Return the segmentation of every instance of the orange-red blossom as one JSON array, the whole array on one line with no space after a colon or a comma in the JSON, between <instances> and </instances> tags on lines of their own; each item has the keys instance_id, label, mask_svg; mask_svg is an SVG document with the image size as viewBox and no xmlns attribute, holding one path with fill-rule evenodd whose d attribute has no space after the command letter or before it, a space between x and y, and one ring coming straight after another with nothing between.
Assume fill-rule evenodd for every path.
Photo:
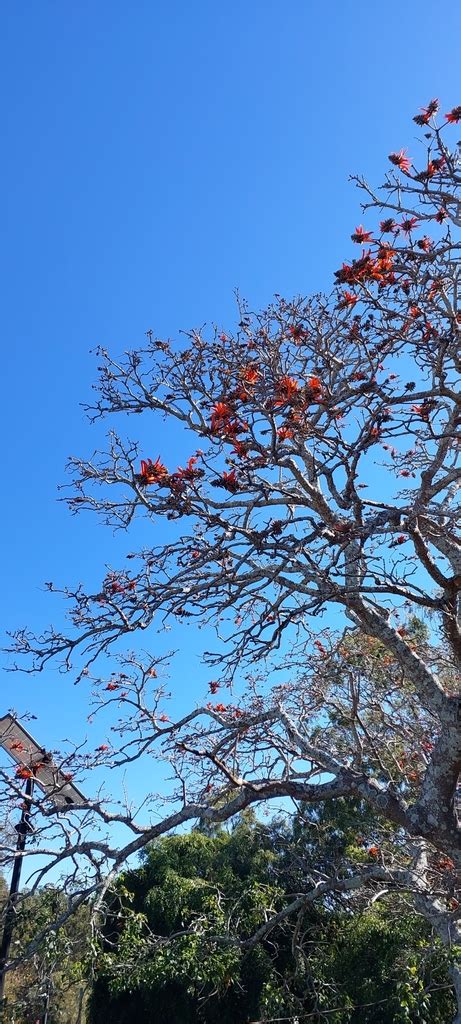
<instances>
[{"instance_id":1,"label":"orange-red blossom","mask_svg":"<svg viewBox=\"0 0 461 1024\"><path fill-rule=\"evenodd\" d=\"M355 228L355 232L351 236L352 241L357 244L364 244L372 240L373 234L371 231L366 231L361 224Z\"/></svg>"},{"instance_id":2,"label":"orange-red blossom","mask_svg":"<svg viewBox=\"0 0 461 1024\"><path fill-rule=\"evenodd\" d=\"M398 152L394 152L389 154L389 158L390 162L396 166L405 173L408 173L410 169L412 164L412 160L404 154L407 152L403 149Z\"/></svg>"},{"instance_id":3,"label":"orange-red blossom","mask_svg":"<svg viewBox=\"0 0 461 1024\"><path fill-rule=\"evenodd\" d=\"M151 459L141 460L140 482L145 485L159 483L163 481L168 476L168 472L165 466L161 462L159 456L154 463Z\"/></svg>"},{"instance_id":4,"label":"orange-red blossom","mask_svg":"<svg viewBox=\"0 0 461 1024\"><path fill-rule=\"evenodd\" d=\"M450 123L455 124L461 121L461 105L452 108L452 110L445 114L446 120Z\"/></svg>"}]
</instances>

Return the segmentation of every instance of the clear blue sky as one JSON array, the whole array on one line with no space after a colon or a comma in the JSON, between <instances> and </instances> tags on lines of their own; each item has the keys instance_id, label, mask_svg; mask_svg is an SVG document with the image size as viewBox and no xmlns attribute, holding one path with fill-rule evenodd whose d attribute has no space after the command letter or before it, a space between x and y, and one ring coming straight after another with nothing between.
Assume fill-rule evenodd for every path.
<instances>
[{"instance_id":1,"label":"clear blue sky","mask_svg":"<svg viewBox=\"0 0 461 1024\"><path fill-rule=\"evenodd\" d=\"M417 131L410 117L435 94L446 109L461 102L461 15L458 4L450 0L440 15L431 0L406 0L400 5L341 0L231 0L124 0L10 0L2 5L1 75L3 154L0 164L3 204L3 377L2 623L9 629L25 623L36 629L53 619L55 603L43 589L44 580L66 583L100 578L124 546L89 518L73 519L56 498L69 453L88 454L97 442L78 405L88 397L95 374L94 346L102 344L116 351L141 343L148 327L166 336L213 319L224 325L233 319L235 286L256 306L267 304L275 291L289 296L328 287L341 258L350 254L349 232L361 221L357 196L346 178L354 170L380 181L389 151L412 144ZM50 745L67 733L79 738L85 730L85 692L51 670L36 678L3 675L1 712L11 705L38 715L37 735ZM185 652L180 659L173 687L188 702L203 696L195 654ZM154 438L151 451L175 459L174 438ZM187 635L184 646L198 651L201 639Z\"/></svg>"}]
</instances>

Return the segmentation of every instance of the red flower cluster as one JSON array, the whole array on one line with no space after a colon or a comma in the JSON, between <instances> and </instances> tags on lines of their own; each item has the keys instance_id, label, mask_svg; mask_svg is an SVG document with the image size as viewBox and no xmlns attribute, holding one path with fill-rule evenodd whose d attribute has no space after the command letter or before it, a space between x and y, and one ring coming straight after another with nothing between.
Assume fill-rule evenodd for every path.
<instances>
[{"instance_id":1,"label":"red flower cluster","mask_svg":"<svg viewBox=\"0 0 461 1024\"><path fill-rule=\"evenodd\" d=\"M240 441L235 438L233 446L233 452L240 458L248 458L248 446L246 442Z\"/></svg>"},{"instance_id":2,"label":"red flower cluster","mask_svg":"<svg viewBox=\"0 0 461 1024\"><path fill-rule=\"evenodd\" d=\"M277 436L280 441L284 441L293 438L295 432L289 427L283 425L277 429Z\"/></svg>"},{"instance_id":3,"label":"red flower cluster","mask_svg":"<svg viewBox=\"0 0 461 1024\"><path fill-rule=\"evenodd\" d=\"M254 366L250 365L241 371L242 378L245 384L250 386L254 386L260 378L260 371Z\"/></svg>"},{"instance_id":4,"label":"red flower cluster","mask_svg":"<svg viewBox=\"0 0 461 1024\"><path fill-rule=\"evenodd\" d=\"M217 435L232 438L236 436L248 428L248 424L244 421L239 421L235 416L234 408L227 402L219 401L213 407L210 424L211 432ZM249 396L246 390L243 393L239 392L236 396L246 400Z\"/></svg>"},{"instance_id":5,"label":"red flower cluster","mask_svg":"<svg viewBox=\"0 0 461 1024\"><path fill-rule=\"evenodd\" d=\"M210 425L213 433L220 433L225 432L225 428L229 419L233 415L233 411L230 405L225 402L217 402L214 406L212 412Z\"/></svg>"},{"instance_id":6,"label":"red flower cluster","mask_svg":"<svg viewBox=\"0 0 461 1024\"><path fill-rule=\"evenodd\" d=\"M399 226L392 217L384 219L380 223L380 229L382 233L391 233L398 234L399 230Z\"/></svg>"},{"instance_id":7,"label":"red flower cluster","mask_svg":"<svg viewBox=\"0 0 461 1024\"><path fill-rule=\"evenodd\" d=\"M445 114L446 120L450 123L455 124L461 121L461 105L452 108L452 110Z\"/></svg>"},{"instance_id":8,"label":"red flower cluster","mask_svg":"<svg viewBox=\"0 0 461 1024\"><path fill-rule=\"evenodd\" d=\"M219 478L215 479L212 483L216 486L224 488L232 493L236 493L240 488L240 484L237 478L235 468L229 472L224 471Z\"/></svg>"},{"instance_id":9,"label":"red flower cluster","mask_svg":"<svg viewBox=\"0 0 461 1024\"><path fill-rule=\"evenodd\" d=\"M299 324L289 326L289 331L292 337L296 344L299 344L307 335L307 331Z\"/></svg>"},{"instance_id":10,"label":"red flower cluster","mask_svg":"<svg viewBox=\"0 0 461 1024\"><path fill-rule=\"evenodd\" d=\"M386 245L381 245L376 258L371 255L370 251L364 253L360 259L353 261L351 265L344 263L341 269L335 273L337 283L353 285L370 282L376 282L380 284L394 284L392 269L394 257L394 251Z\"/></svg>"},{"instance_id":11,"label":"red flower cluster","mask_svg":"<svg viewBox=\"0 0 461 1024\"><path fill-rule=\"evenodd\" d=\"M414 414L419 416L423 421L428 422L430 414L434 407L433 402L424 402L421 404L415 404L411 406L411 410Z\"/></svg>"},{"instance_id":12,"label":"red flower cluster","mask_svg":"<svg viewBox=\"0 0 461 1024\"><path fill-rule=\"evenodd\" d=\"M173 474L173 479L178 478L183 481L192 482L197 478L203 476L203 471L194 467L198 460L197 456L191 456L189 459L184 468L178 467L177 473Z\"/></svg>"},{"instance_id":13,"label":"red flower cluster","mask_svg":"<svg viewBox=\"0 0 461 1024\"><path fill-rule=\"evenodd\" d=\"M428 180L433 177L442 170L445 164L445 158L443 155L439 158L433 159L429 161L426 170L422 172L418 177L422 179L427 179Z\"/></svg>"},{"instance_id":14,"label":"red flower cluster","mask_svg":"<svg viewBox=\"0 0 461 1024\"><path fill-rule=\"evenodd\" d=\"M322 385L319 377L313 376L308 379L306 387L308 391L312 393L312 397L316 396L317 397L322 388Z\"/></svg>"},{"instance_id":15,"label":"red flower cluster","mask_svg":"<svg viewBox=\"0 0 461 1024\"><path fill-rule=\"evenodd\" d=\"M203 476L204 472L202 469L196 468L197 456L192 456L188 461L185 467L178 467L177 471L170 476L169 481L169 485L174 495L180 494L184 489L187 483L193 482Z\"/></svg>"},{"instance_id":16,"label":"red flower cluster","mask_svg":"<svg viewBox=\"0 0 461 1024\"><path fill-rule=\"evenodd\" d=\"M276 385L277 405L281 405L291 401L299 393L299 383L293 378L285 375L279 379Z\"/></svg>"},{"instance_id":17,"label":"red flower cluster","mask_svg":"<svg viewBox=\"0 0 461 1024\"><path fill-rule=\"evenodd\" d=\"M427 126L430 120L437 112L439 108L439 103L438 99L434 98L429 103L426 108L421 108L421 113L414 116L413 121L420 126Z\"/></svg>"},{"instance_id":18,"label":"red flower cluster","mask_svg":"<svg viewBox=\"0 0 461 1024\"><path fill-rule=\"evenodd\" d=\"M404 234L409 235L413 231L415 227L418 223L418 217L412 217L411 218L407 218L402 221L400 227Z\"/></svg>"},{"instance_id":19,"label":"red flower cluster","mask_svg":"<svg viewBox=\"0 0 461 1024\"><path fill-rule=\"evenodd\" d=\"M117 593L125 593L125 587L116 580L112 580L108 585L109 591L114 594Z\"/></svg>"},{"instance_id":20,"label":"red flower cluster","mask_svg":"<svg viewBox=\"0 0 461 1024\"><path fill-rule=\"evenodd\" d=\"M159 456L154 463L151 459L145 460L141 460L141 471L137 478L140 483L144 486L152 484L159 484L166 480L168 476L168 472L166 468L161 462Z\"/></svg>"},{"instance_id":21,"label":"red flower cluster","mask_svg":"<svg viewBox=\"0 0 461 1024\"><path fill-rule=\"evenodd\" d=\"M150 460L141 460L141 473L137 476L137 480L144 486L151 484L166 485L170 485L173 491L181 490L184 482L188 481L190 482L203 475L203 471L195 468L194 467L198 457L191 457L188 462L185 468L179 467L176 473L169 475L168 471L165 466L161 463L160 458L156 459L155 463ZM227 408L222 402L217 405Z\"/></svg>"},{"instance_id":22,"label":"red flower cluster","mask_svg":"<svg viewBox=\"0 0 461 1024\"><path fill-rule=\"evenodd\" d=\"M367 231L361 226L356 227L355 232L351 236L352 241L358 244L365 244L372 240L373 235L371 231Z\"/></svg>"},{"instance_id":23,"label":"red flower cluster","mask_svg":"<svg viewBox=\"0 0 461 1024\"><path fill-rule=\"evenodd\" d=\"M394 152L389 155L389 159L392 164L396 166L404 173L409 173L412 163L411 158L407 157L405 154L406 151L403 149L398 152Z\"/></svg>"},{"instance_id":24,"label":"red flower cluster","mask_svg":"<svg viewBox=\"0 0 461 1024\"><path fill-rule=\"evenodd\" d=\"M348 308L352 308L359 300L358 296L351 292L347 290L342 292L342 297L339 303L339 308L342 309Z\"/></svg>"}]
</instances>

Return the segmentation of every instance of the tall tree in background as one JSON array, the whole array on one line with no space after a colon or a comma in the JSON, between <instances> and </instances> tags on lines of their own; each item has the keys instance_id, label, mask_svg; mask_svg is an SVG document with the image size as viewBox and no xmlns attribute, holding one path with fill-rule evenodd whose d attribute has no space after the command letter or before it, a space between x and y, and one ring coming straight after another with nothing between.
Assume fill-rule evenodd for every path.
<instances>
[{"instance_id":1,"label":"tall tree in background","mask_svg":"<svg viewBox=\"0 0 461 1024\"><path fill-rule=\"evenodd\" d=\"M110 812L98 799L86 814L90 837L48 815L44 843L51 850L61 834L62 849L49 859L71 864L70 883L79 894L98 888L100 908L107 861L116 872L128 855L188 820L224 821L250 805L285 796L309 804L339 797L361 798L373 812L376 826L366 865L307 873L304 888L282 912L287 915L330 892L406 892L451 952L453 982L461 1012L460 848L456 793L461 764L460 610L461 540L458 528L461 439L459 245L461 167L450 127L461 122L461 106L439 118L436 99L414 117L424 139L418 157L393 151L384 184L376 190L358 178L366 223L351 234L358 253L337 270L332 295L276 302L260 315L241 305L237 331L193 331L177 346L149 335L145 347L118 360L103 349L93 417L139 414L184 427L184 465L167 467L157 449L146 451L112 430L108 450L89 460L71 459L75 485L71 509L96 511L107 525L128 529L138 515L145 518L145 547L119 569L108 572L95 594L80 587L64 591L69 607L70 631L17 632L14 647L38 671L55 658L75 677L93 681L98 705L113 708L116 716L110 748L72 758L74 765L102 763L121 766L156 752L171 763L177 784L166 816L142 824L127 808ZM215 649L204 654L210 669L210 700L178 722L168 721L157 658L132 655L105 681L99 680L108 655L150 628L161 629L172 621L205 623L217 630ZM94 833L94 820L109 824L114 816L133 833L122 849ZM168 519L168 542L158 544L151 523ZM77 866L85 860L94 878L79 887ZM261 939L275 924L267 919L255 930ZM420 617L428 617L430 632L417 628Z\"/></svg>"},{"instance_id":2,"label":"tall tree in background","mask_svg":"<svg viewBox=\"0 0 461 1024\"><path fill-rule=\"evenodd\" d=\"M67 920L64 926L55 930L53 926L60 914L66 912L66 899L62 897L58 887L47 885L33 895L26 892L15 917L14 946L15 959L19 962L16 970L9 972L6 980L5 1003L0 1009L1 1024L43 1024L82 1024L86 1018L86 1004L91 983L90 954L90 907L82 907ZM6 894L0 884L0 905L3 913ZM44 939L34 947L34 941L39 931L45 931ZM22 959L22 952L29 948L29 955Z\"/></svg>"},{"instance_id":3,"label":"tall tree in background","mask_svg":"<svg viewBox=\"0 0 461 1024\"><path fill-rule=\"evenodd\" d=\"M200 829L186 835L162 837L145 850L142 867L121 874L104 931L106 943L97 964L90 1013L91 1024L124 1024L135 1018L149 1024L161 1018L179 1024L246 1024L250 1021L294 1020L326 1021L336 1024L397 1024L427 1020L434 1024L445 1024L453 1009L445 955L439 944L431 943L430 930L398 895L368 908L366 893L351 897L329 893L327 899L307 906L280 921L261 942L253 943L255 921L272 917L305 883L308 872L368 862L363 833L373 818L359 802L338 800L326 805L308 806L292 820L276 819L264 824L247 812L230 831L218 829L211 835ZM215 935L238 937L240 943L216 944Z\"/></svg>"}]
</instances>

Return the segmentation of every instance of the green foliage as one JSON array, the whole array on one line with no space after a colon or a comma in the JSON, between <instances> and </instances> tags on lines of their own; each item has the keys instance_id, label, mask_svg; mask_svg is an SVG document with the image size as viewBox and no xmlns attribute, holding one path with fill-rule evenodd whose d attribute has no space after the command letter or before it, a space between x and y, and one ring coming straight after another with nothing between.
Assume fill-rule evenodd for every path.
<instances>
[{"instance_id":1,"label":"green foliage","mask_svg":"<svg viewBox=\"0 0 461 1024\"><path fill-rule=\"evenodd\" d=\"M197 832L160 839L146 850L141 868L124 873L112 900L90 1008L90 1024L131 1024L134 1017L144 1024L165 1020L172 1024L240 1024L279 1016L310 1014L313 1022L326 1019L334 1024L441 1024L450 1018L452 1000L445 955L432 943L428 927L409 910L404 913L394 897L368 908L351 898L339 905L330 898L319 905L307 905L294 920L284 921L256 946L246 949L224 940L236 937L243 941L299 892L306 891L311 870L351 870L355 860L368 857L357 837L371 834L373 821L358 801L341 801L308 810L288 828L281 819L265 826L250 816L241 819L232 831Z\"/></svg>"},{"instance_id":2,"label":"green foliage","mask_svg":"<svg viewBox=\"0 0 461 1024\"><path fill-rule=\"evenodd\" d=\"M398 912L398 905L385 910L372 909L360 915L338 917L336 933L332 941L324 947L319 967L325 975L334 978L339 991L347 992L348 999L355 1008L348 1017L338 1017L338 1021L346 1019L352 1024L402 1024L409 1021L421 1024L442 1024L451 1019L453 1004L447 973L445 955L438 945L432 946L429 930L423 921L414 914Z\"/></svg>"},{"instance_id":3,"label":"green foliage","mask_svg":"<svg viewBox=\"0 0 461 1024\"><path fill-rule=\"evenodd\" d=\"M230 834L223 831L210 836L198 830L188 835L162 839L148 848L141 869L124 874L114 903L106 937L111 942L117 934L116 953L107 948L99 962L99 980L92 999L92 1020L96 1021L109 999L112 1021L123 1023L127 994L135 995L140 1018L148 1022L161 1012L169 1020L219 1022L246 1020L248 1013L258 1014L261 989L271 976L272 964L270 957L260 946L245 956L234 943L220 944L213 937L236 934L247 938L262 922L264 914L282 906L283 895L272 869L275 860L270 829L242 820ZM154 939L182 931L187 933L165 943ZM151 998L153 1007L151 1018L149 1008Z\"/></svg>"},{"instance_id":4,"label":"green foliage","mask_svg":"<svg viewBox=\"0 0 461 1024\"><path fill-rule=\"evenodd\" d=\"M72 915L60 931L51 929L35 952L7 976L5 993L6 997L1 1024L34 1024L42 1019L46 1006L48 1011L48 1024L83 1024L83 1012L87 998L88 986L89 908L83 906ZM18 902L11 953L19 957L38 932L44 930L64 910L65 904L61 891L53 886L48 886Z\"/></svg>"}]
</instances>

